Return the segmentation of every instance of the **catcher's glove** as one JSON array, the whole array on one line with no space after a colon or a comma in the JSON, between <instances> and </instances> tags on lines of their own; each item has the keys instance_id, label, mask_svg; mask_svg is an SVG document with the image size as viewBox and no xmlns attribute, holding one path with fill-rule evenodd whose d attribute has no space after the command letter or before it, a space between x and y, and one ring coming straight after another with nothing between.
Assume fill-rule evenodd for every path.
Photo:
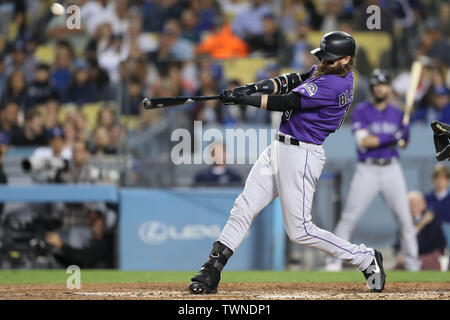
<instances>
[{"instance_id":1,"label":"catcher's glove","mask_svg":"<svg viewBox=\"0 0 450 320\"><path fill-rule=\"evenodd\" d=\"M436 154L435 156L438 161L442 161L446 159L450 160L450 125L437 121L432 121L431 128L433 129L434 135L433 137L436 150Z\"/></svg>"}]
</instances>

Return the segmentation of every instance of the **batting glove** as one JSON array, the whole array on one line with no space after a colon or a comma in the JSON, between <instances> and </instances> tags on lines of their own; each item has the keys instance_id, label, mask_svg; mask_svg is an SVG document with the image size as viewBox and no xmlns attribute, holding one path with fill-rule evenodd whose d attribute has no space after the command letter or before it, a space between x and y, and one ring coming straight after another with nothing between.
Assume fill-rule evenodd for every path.
<instances>
[{"instance_id":1,"label":"batting glove","mask_svg":"<svg viewBox=\"0 0 450 320\"><path fill-rule=\"evenodd\" d=\"M248 95L243 94L243 93L230 90L223 90L220 94L220 101L226 105L233 105L233 104L237 105L244 104L245 98Z\"/></svg>"}]
</instances>

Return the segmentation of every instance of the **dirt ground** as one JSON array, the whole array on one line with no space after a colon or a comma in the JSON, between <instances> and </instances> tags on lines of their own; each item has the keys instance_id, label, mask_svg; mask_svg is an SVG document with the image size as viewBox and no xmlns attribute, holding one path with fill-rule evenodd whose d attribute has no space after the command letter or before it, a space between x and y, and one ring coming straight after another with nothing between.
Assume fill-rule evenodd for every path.
<instances>
[{"instance_id":1,"label":"dirt ground","mask_svg":"<svg viewBox=\"0 0 450 320\"><path fill-rule=\"evenodd\" d=\"M336 299L341 300L366 299L386 299L393 300L414 299L450 300L450 282L407 282L387 283L384 291L380 294L369 292L364 283L324 283L310 282L308 283L224 283L220 285L218 294L197 296L189 294L186 283L150 283L118 284L82 284L81 289L68 290L65 285L0 285L0 300L42 299L49 300L94 300L121 300L125 299L178 300L208 299L219 300L282 300L286 299L313 300L321 300Z\"/></svg>"}]
</instances>

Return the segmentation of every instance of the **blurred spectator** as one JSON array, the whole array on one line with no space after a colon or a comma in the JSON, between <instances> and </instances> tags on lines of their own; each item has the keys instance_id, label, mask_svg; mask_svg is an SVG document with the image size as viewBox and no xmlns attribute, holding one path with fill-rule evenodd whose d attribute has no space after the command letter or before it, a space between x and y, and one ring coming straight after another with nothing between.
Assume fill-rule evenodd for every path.
<instances>
[{"instance_id":1,"label":"blurred spectator","mask_svg":"<svg viewBox=\"0 0 450 320\"><path fill-rule=\"evenodd\" d=\"M182 30L181 37L190 41L193 43L198 44L200 41L200 32L198 26L197 28L198 19L193 9L188 8L182 11L181 22Z\"/></svg>"},{"instance_id":2,"label":"blurred spectator","mask_svg":"<svg viewBox=\"0 0 450 320\"><path fill-rule=\"evenodd\" d=\"M426 200L428 208L433 211L438 218L443 222L450 223L450 196L449 189L450 173L450 169L444 165L438 163L433 170L433 182L435 187L433 191L429 192L426 196Z\"/></svg>"},{"instance_id":3,"label":"blurred spectator","mask_svg":"<svg viewBox=\"0 0 450 320\"><path fill-rule=\"evenodd\" d=\"M99 66L106 70L108 73L110 81L115 84L119 83L120 78L119 71L119 67L120 63L128 58L129 52L129 46L125 45L123 41L123 36L120 34L113 34L113 28L111 23L105 23L100 26L100 37L98 41L97 48L97 57Z\"/></svg>"},{"instance_id":4,"label":"blurred spectator","mask_svg":"<svg viewBox=\"0 0 450 320\"><path fill-rule=\"evenodd\" d=\"M134 6L130 11L130 24L127 37L127 44L130 48L130 58L135 59L140 58L144 53L146 54L152 51L156 50L158 43L154 37L147 33L142 33L142 24L143 26L142 16L141 12Z\"/></svg>"},{"instance_id":5,"label":"blurred spectator","mask_svg":"<svg viewBox=\"0 0 450 320\"><path fill-rule=\"evenodd\" d=\"M39 64L36 69L34 82L28 87L27 91L26 108L31 108L39 104L43 104L47 101L51 99L59 99L59 95L57 91L50 81L50 69L48 65L44 64Z\"/></svg>"},{"instance_id":6,"label":"blurred spectator","mask_svg":"<svg viewBox=\"0 0 450 320\"><path fill-rule=\"evenodd\" d=\"M122 133L121 127L119 121L115 112L116 108L115 105L111 106L105 106L100 109L97 116L96 127L102 127L106 128L109 138L109 142L110 146L114 149L118 146Z\"/></svg>"},{"instance_id":7,"label":"blurred spectator","mask_svg":"<svg viewBox=\"0 0 450 320\"><path fill-rule=\"evenodd\" d=\"M69 85L72 79L73 58L74 54L71 45L65 40L60 40L56 45L54 65L53 66L53 70L51 74L51 83L53 84L62 100L65 100L66 96L66 92Z\"/></svg>"},{"instance_id":8,"label":"blurred spectator","mask_svg":"<svg viewBox=\"0 0 450 320\"><path fill-rule=\"evenodd\" d=\"M107 128L103 126L100 126L95 129L93 136L93 140L91 148L92 154L96 156L109 155L115 154L117 153L117 149L113 146L111 145L110 141L110 137Z\"/></svg>"},{"instance_id":9,"label":"blurred spectator","mask_svg":"<svg viewBox=\"0 0 450 320\"><path fill-rule=\"evenodd\" d=\"M196 54L200 56L203 55L207 55L215 59L224 59L236 57L245 57L248 53L248 48L247 44L233 33L231 26L227 23L224 24L220 21L216 21L216 25L210 35L206 36L200 43L196 49Z\"/></svg>"},{"instance_id":10,"label":"blurred spectator","mask_svg":"<svg viewBox=\"0 0 450 320\"><path fill-rule=\"evenodd\" d=\"M426 22L426 33L422 36L422 40L420 45L416 52L416 58L424 55L435 59L439 62L444 64L450 67L450 57L447 52L450 52L450 44L447 38L442 35L441 26L439 20L433 18L429 18Z\"/></svg>"},{"instance_id":11,"label":"blurred spectator","mask_svg":"<svg viewBox=\"0 0 450 320\"><path fill-rule=\"evenodd\" d=\"M8 136L4 133L0 131L0 185L3 184L7 184L7 177L3 169L3 159L7 152L9 141L9 140ZM0 201L0 218L4 208L4 203Z\"/></svg>"},{"instance_id":12,"label":"blurred spectator","mask_svg":"<svg viewBox=\"0 0 450 320\"><path fill-rule=\"evenodd\" d=\"M275 17L272 13L270 13L263 16L262 23L263 34L257 35L252 34L246 37L245 41L249 44L251 53L256 53L265 57L277 57L280 51L284 49L286 45L286 41L283 35L280 31Z\"/></svg>"},{"instance_id":13,"label":"blurred spectator","mask_svg":"<svg viewBox=\"0 0 450 320\"><path fill-rule=\"evenodd\" d=\"M106 0L81 0L80 2L82 23L84 25L89 36L94 36L96 33L98 27L108 19L110 15L109 8L107 7L108 1Z\"/></svg>"},{"instance_id":14,"label":"blurred spectator","mask_svg":"<svg viewBox=\"0 0 450 320\"><path fill-rule=\"evenodd\" d=\"M6 75L10 75L13 71L18 70L22 71L27 83L31 83L33 81L33 77L36 65L36 61L32 55L27 51L26 40L21 39L14 42L12 53L6 56L5 59Z\"/></svg>"},{"instance_id":15,"label":"blurred spectator","mask_svg":"<svg viewBox=\"0 0 450 320\"><path fill-rule=\"evenodd\" d=\"M193 58L194 54L194 46L192 42L186 39L181 37L181 30L180 26L176 20L168 20L165 24L160 37L160 44L158 50L151 52L149 56L150 60L155 62L159 60L188 60Z\"/></svg>"},{"instance_id":16,"label":"blurred spectator","mask_svg":"<svg viewBox=\"0 0 450 320\"><path fill-rule=\"evenodd\" d=\"M77 128L74 122L75 121L65 121L62 128L64 132L65 136L66 145L71 148L73 149L74 145L76 141L84 141L86 140L81 140L78 136Z\"/></svg>"},{"instance_id":17,"label":"blurred spectator","mask_svg":"<svg viewBox=\"0 0 450 320\"><path fill-rule=\"evenodd\" d=\"M20 131L19 122L19 108L16 102L11 101L7 101L3 103L2 102L2 106L0 110L0 132L3 132L11 140L11 136L17 134L18 131Z\"/></svg>"},{"instance_id":18,"label":"blurred spectator","mask_svg":"<svg viewBox=\"0 0 450 320\"><path fill-rule=\"evenodd\" d=\"M74 76L70 84L67 89L66 100L68 102L77 104L79 106L92 102L97 101L97 89L95 84L89 78L89 67L85 61L79 61L75 66Z\"/></svg>"},{"instance_id":19,"label":"blurred spectator","mask_svg":"<svg viewBox=\"0 0 450 320\"><path fill-rule=\"evenodd\" d=\"M39 110L35 109L28 109L25 114L25 118L24 127L19 129L12 134L10 140L10 144L16 146L43 146L47 144L47 137L44 126L44 121L42 115Z\"/></svg>"},{"instance_id":20,"label":"blurred spectator","mask_svg":"<svg viewBox=\"0 0 450 320\"><path fill-rule=\"evenodd\" d=\"M211 151L212 164L209 168L202 170L196 174L194 182L194 186L234 186L241 185L242 181L240 175L236 173L232 170L227 167L226 162L226 149L224 144L220 142L216 142L210 145Z\"/></svg>"},{"instance_id":21,"label":"blurred spectator","mask_svg":"<svg viewBox=\"0 0 450 320\"><path fill-rule=\"evenodd\" d=\"M249 36L260 35L264 33L262 22L264 16L268 14L272 13L272 5L268 2L264 0L251 0L251 4L249 8L238 15L234 19L232 28L234 33L241 38L245 38Z\"/></svg>"},{"instance_id":22,"label":"blurred spectator","mask_svg":"<svg viewBox=\"0 0 450 320\"><path fill-rule=\"evenodd\" d=\"M67 171L60 171L58 175L57 181L64 183L96 183L101 182L100 172L99 169L89 163L90 155L90 151L88 146L85 141L78 140L74 142L72 149L72 160Z\"/></svg>"},{"instance_id":23,"label":"blurred spectator","mask_svg":"<svg viewBox=\"0 0 450 320\"><path fill-rule=\"evenodd\" d=\"M13 101L17 103L21 110L25 110L27 101L27 87L24 75L21 70L14 70L8 78L4 92L2 96L2 101Z\"/></svg>"},{"instance_id":24,"label":"blurred spectator","mask_svg":"<svg viewBox=\"0 0 450 320\"><path fill-rule=\"evenodd\" d=\"M113 95L113 91L110 86L109 76L107 72L102 68L98 64L97 58L89 59L89 71L88 69L89 76L89 81L95 84L97 91L97 101L103 101L112 100Z\"/></svg>"},{"instance_id":25,"label":"blurred spectator","mask_svg":"<svg viewBox=\"0 0 450 320\"><path fill-rule=\"evenodd\" d=\"M165 22L171 19L179 19L183 10L183 6L179 0L145 0L143 6L143 11L144 31L151 32L158 32L162 31Z\"/></svg>"},{"instance_id":26,"label":"blurred spectator","mask_svg":"<svg viewBox=\"0 0 450 320\"><path fill-rule=\"evenodd\" d=\"M218 18L219 14L219 7L215 5L219 5L215 1L211 0L190 0L190 6L194 11L197 18L197 23L196 27L200 33L211 31L214 25L214 21Z\"/></svg>"},{"instance_id":27,"label":"blurred spectator","mask_svg":"<svg viewBox=\"0 0 450 320\"><path fill-rule=\"evenodd\" d=\"M421 262L421 270L440 270L439 257L444 254L444 250L446 246L446 240L442 229L440 221L431 210L427 210L427 204L422 193L418 191L413 191L408 194L409 205L412 217L416 228L419 251L419 258ZM403 260L401 254L398 254L397 259L397 264L396 269L401 269L403 265ZM394 246L398 252L400 248L400 242L397 235L397 242Z\"/></svg>"},{"instance_id":28,"label":"blurred spectator","mask_svg":"<svg viewBox=\"0 0 450 320\"><path fill-rule=\"evenodd\" d=\"M327 33L332 31L339 30L338 26L338 22L339 18L343 13L342 9L343 5L341 0L326 0L325 5L324 12L321 23L320 28L321 32Z\"/></svg>"},{"instance_id":29,"label":"blurred spectator","mask_svg":"<svg viewBox=\"0 0 450 320\"><path fill-rule=\"evenodd\" d=\"M90 234L82 233L80 229L74 231L70 236L66 236L67 240L63 241L64 234L61 235L55 232L48 232L45 237L46 243L54 247L53 253L57 261L66 267L70 265L77 265L82 268L113 268L113 264L114 241L111 234L107 232L106 217L104 211L97 209L89 209L89 228ZM75 237L78 238L77 245L71 244L69 240Z\"/></svg>"},{"instance_id":30,"label":"blurred spectator","mask_svg":"<svg viewBox=\"0 0 450 320\"><path fill-rule=\"evenodd\" d=\"M297 22L303 23L308 25L311 29L318 30L320 27L322 20L322 18L317 11L315 5L315 1L311 0L284 0L283 3L282 11L279 22L282 29L285 33L289 34L293 32L297 29Z\"/></svg>"},{"instance_id":31,"label":"blurred spectator","mask_svg":"<svg viewBox=\"0 0 450 320\"><path fill-rule=\"evenodd\" d=\"M60 109L59 101L55 99L51 99L47 101L45 108L45 124L44 126L46 130L49 130L59 125L59 121Z\"/></svg>"},{"instance_id":32,"label":"blurred spectator","mask_svg":"<svg viewBox=\"0 0 450 320\"><path fill-rule=\"evenodd\" d=\"M123 98L123 102L121 105L122 107L121 114L128 115L138 115L142 100L144 98L143 93L143 89L140 80L136 77L132 77L129 82L128 89L126 93Z\"/></svg>"},{"instance_id":33,"label":"blurred spectator","mask_svg":"<svg viewBox=\"0 0 450 320\"><path fill-rule=\"evenodd\" d=\"M300 21L295 31L295 39L289 47L285 50L284 55L281 55L280 60L281 65L294 69L299 70L307 70L309 65L311 64L311 56L310 52L312 47L308 40L307 36L311 29L307 21Z\"/></svg>"},{"instance_id":34,"label":"blurred spectator","mask_svg":"<svg viewBox=\"0 0 450 320\"><path fill-rule=\"evenodd\" d=\"M70 147L66 145L64 132L61 128L57 127L52 129L47 133L48 141L48 145L43 147L38 148L33 152L32 157L35 157L39 159L51 159L57 157L68 160L72 159L72 151Z\"/></svg>"},{"instance_id":35,"label":"blurred spectator","mask_svg":"<svg viewBox=\"0 0 450 320\"><path fill-rule=\"evenodd\" d=\"M434 88L432 98L435 116L431 118L446 123L450 123L450 99L449 101L450 94L449 90L444 86L439 86Z\"/></svg>"}]
</instances>

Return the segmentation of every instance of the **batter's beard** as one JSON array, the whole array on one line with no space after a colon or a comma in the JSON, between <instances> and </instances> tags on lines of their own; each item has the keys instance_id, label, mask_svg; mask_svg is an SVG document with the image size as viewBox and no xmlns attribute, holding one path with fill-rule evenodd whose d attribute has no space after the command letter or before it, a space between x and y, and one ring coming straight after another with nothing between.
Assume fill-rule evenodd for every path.
<instances>
[{"instance_id":1,"label":"batter's beard","mask_svg":"<svg viewBox=\"0 0 450 320\"><path fill-rule=\"evenodd\" d=\"M351 58L350 62L344 66L340 60L336 66L333 66L321 63L319 64L313 74L313 77L316 77L324 75L336 75L340 76L345 77L352 68L354 62L354 58Z\"/></svg>"},{"instance_id":2,"label":"batter's beard","mask_svg":"<svg viewBox=\"0 0 450 320\"><path fill-rule=\"evenodd\" d=\"M376 97L374 96L373 98L375 102L376 103L378 104L383 102L387 100L388 99L388 95L383 96L385 97Z\"/></svg>"}]
</instances>

